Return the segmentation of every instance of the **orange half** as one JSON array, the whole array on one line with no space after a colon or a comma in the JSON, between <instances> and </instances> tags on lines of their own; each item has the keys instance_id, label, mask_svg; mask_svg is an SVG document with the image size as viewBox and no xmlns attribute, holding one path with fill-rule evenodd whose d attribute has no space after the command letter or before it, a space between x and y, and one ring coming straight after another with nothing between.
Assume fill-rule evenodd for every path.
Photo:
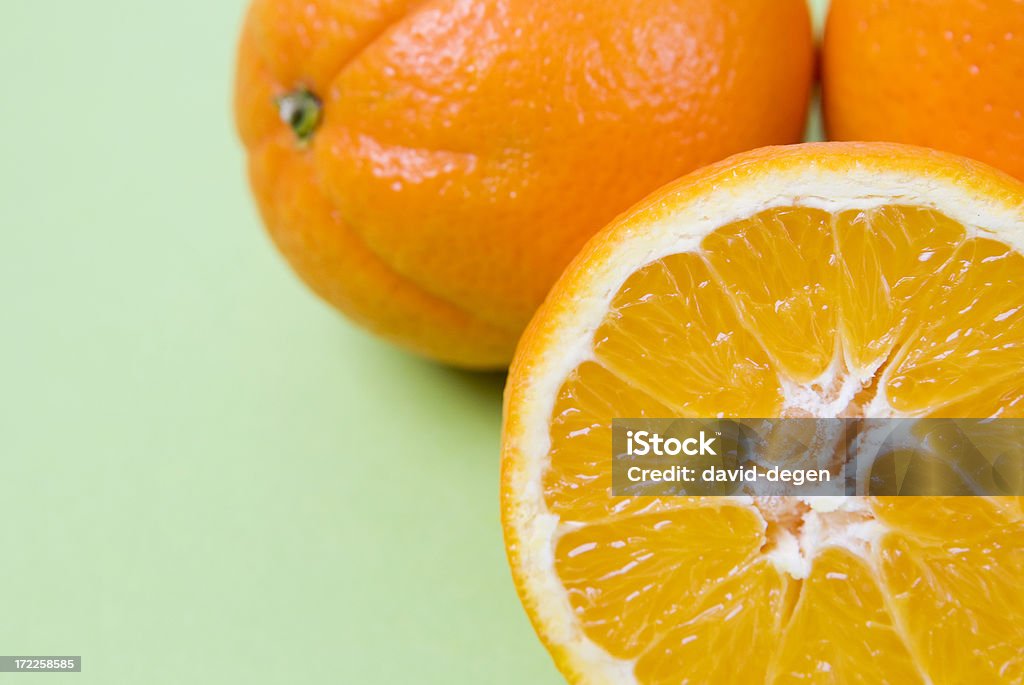
<instances>
[{"instance_id":1,"label":"orange half","mask_svg":"<svg viewBox=\"0 0 1024 685\"><path fill-rule=\"evenodd\" d=\"M520 596L540 636L569 680L588 683L1024 683L1024 517L1020 498L614 497L611 493L611 419L622 417L896 416L1024 417L1024 185L987 167L933 151L893 145L833 143L762 149L732 158L664 187L596 236L558 282L520 343L507 388L503 442L502 515L508 554Z\"/></svg>"}]
</instances>

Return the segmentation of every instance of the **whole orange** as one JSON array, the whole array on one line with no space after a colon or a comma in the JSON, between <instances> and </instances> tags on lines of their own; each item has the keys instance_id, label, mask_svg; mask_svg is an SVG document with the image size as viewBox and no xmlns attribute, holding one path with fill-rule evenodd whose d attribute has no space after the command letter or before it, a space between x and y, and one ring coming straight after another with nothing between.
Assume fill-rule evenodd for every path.
<instances>
[{"instance_id":1,"label":"whole orange","mask_svg":"<svg viewBox=\"0 0 1024 685\"><path fill-rule=\"evenodd\" d=\"M836 140L878 140L917 144L958 153L992 164L1024 180L1024 0L833 0L827 21L823 54L823 89L826 124L829 138Z\"/></svg>"},{"instance_id":2,"label":"whole orange","mask_svg":"<svg viewBox=\"0 0 1024 685\"><path fill-rule=\"evenodd\" d=\"M508 363L519 335L557 276L587 238L645 194L679 175L740 150L801 139L813 69L813 43L805 0L426 0L255 0L246 18L239 50L235 103L237 126L248 153L250 178L261 214L276 244L303 279L325 299L368 328L417 353L466 367L498 367Z\"/></svg>"}]
</instances>

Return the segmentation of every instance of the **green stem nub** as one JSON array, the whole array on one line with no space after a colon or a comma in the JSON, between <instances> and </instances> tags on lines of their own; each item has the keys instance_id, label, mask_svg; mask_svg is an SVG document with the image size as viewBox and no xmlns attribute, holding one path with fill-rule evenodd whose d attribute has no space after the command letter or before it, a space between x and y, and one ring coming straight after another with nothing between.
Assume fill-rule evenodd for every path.
<instances>
[{"instance_id":1,"label":"green stem nub","mask_svg":"<svg viewBox=\"0 0 1024 685\"><path fill-rule=\"evenodd\" d=\"M320 123L322 112L322 105L320 99L304 87L275 98L275 103L278 109L280 119L291 128L300 144L307 144Z\"/></svg>"}]
</instances>

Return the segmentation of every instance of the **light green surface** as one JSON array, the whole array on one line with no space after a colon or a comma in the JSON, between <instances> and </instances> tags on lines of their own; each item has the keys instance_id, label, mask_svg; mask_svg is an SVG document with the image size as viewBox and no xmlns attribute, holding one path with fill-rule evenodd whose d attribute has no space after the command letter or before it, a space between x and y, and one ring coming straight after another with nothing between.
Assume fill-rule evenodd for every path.
<instances>
[{"instance_id":1,"label":"light green surface","mask_svg":"<svg viewBox=\"0 0 1024 685\"><path fill-rule=\"evenodd\" d=\"M227 114L234 46L243 2L5 1L0 16L0 61L4 66L0 153L0 563L0 654L81 654L83 674L0 675L0 681L91 683L561 683L520 608L506 568L498 520L498 454L501 377L455 373L415 360L365 336L306 293L262 236L244 184L242 158Z\"/></svg>"},{"instance_id":2,"label":"light green surface","mask_svg":"<svg viewBox=\"0 0 1024 685\"><path fill-rule=\"evenodd\" d=\"M242 2L7 2L0 21L0 56L4 69L0 275L0 384L0 654L82 654L83 674L3 675L0 679L86 683L540 683L561 681L522 613L508 574L500 534L497 497L501 378L454 373L408 357L364 335L306 293L263 237L245 185L241 154L228 116L231 67Z\"/></svg>"}]
</instances>

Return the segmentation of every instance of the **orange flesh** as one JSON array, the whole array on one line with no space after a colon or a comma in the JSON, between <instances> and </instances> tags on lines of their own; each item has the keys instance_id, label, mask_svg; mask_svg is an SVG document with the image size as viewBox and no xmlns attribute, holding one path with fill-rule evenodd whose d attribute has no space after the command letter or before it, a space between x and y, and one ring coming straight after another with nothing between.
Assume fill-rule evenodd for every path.
<instances>
[{"instance_id":1,"label":"orange flesh","mask_svg":"<svg viewBox=\"0 0 1024 685\"><path fill-rule=\"evenodd\" d=\"M555 567L585 634L612 656L633 662L633 672L642 683L774 682L903 683L1021 682L1024 675L1024 524L1020 498L913 498L864 500L866 520L882 524L882 536L863 548L828 545L810 551L810 572L800 581L769 563L774 531L784 528L798 535L807 506L744 505L727 499L612 497L609 458L611 418L654 416L772 416L802 410L786 402L786 389L801 384L830 402L846 377L854 376L864 388L848 411L863 413L877 395L898 413L962 417L1024 416L1024 257L998 241L970 235L962 226L933 210L888 206L834 214L803 208L777 208L719 229L705 238L698 252L667 256L637 271L624 283L594 338L594 360L580 364L563 383L552 417L550 463L543 480L546 505L565 524L555 548Z\"/></svg>"}]
</instances>

